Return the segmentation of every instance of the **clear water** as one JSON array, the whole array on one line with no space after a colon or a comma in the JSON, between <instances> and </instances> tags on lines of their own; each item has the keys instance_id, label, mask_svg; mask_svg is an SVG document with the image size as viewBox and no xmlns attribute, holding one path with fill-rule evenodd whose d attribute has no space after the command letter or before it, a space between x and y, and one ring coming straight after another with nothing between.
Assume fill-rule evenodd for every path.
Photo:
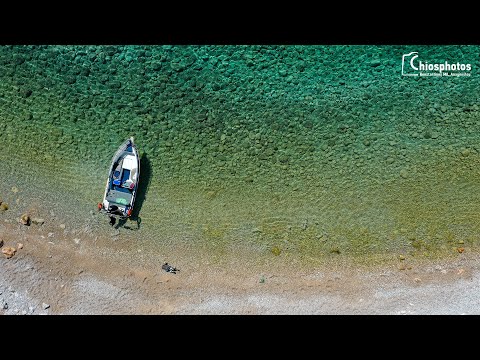
<instances>
[{"instance_id":1,"label":"clear water","mask_svg":"<svg viewBox=\"0 0 480 360\"><path fill-rule=\"evenodd\" d=\"M0 174L4 192L9 188L8 177L31 169L39 180L51 181L72 194L80 208L95 208L102 195L107 169L112 155L123 140L133 135L143 157L144 181L148 183L148 192L139 205L142 228L139 233L155 242L187 235L191 242L228 254L244 248L274 256L287 253L316 257L328 254L368 254L380 252L409 252L427 254L454 249L460 241L472 247L478 243L479 223L478 178L479 146L479 46L249 46L0 46L0 131L2 135L2 161L11 171ZM402 55L415 51L427 63L472 63L471 76L402 76Z\"/></svg>"}]
</instances>

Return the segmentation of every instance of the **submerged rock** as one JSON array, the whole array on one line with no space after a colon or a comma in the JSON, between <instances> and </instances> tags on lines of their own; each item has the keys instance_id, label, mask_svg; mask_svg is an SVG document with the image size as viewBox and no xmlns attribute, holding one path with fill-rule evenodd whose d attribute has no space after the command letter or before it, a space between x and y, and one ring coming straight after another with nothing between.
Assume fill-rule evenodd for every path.
<instances>
[{"instance_id":1,"label":"submerged rock","mask_svg":"<svg viewBox=\"0 0 480 360\"><path fill-rule=\"evenodd\" d=\"M470 154L470 149L466 148L464 148L461 152L461 154L465 157L469 156Z\"/></svg>"}]
</instances>

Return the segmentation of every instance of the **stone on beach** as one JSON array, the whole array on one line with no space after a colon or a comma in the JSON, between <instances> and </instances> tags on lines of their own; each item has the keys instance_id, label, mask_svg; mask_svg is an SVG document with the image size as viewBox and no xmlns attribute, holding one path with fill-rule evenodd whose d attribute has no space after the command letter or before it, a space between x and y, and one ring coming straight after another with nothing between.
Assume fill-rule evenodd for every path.
<instances>
[{"instance_id":1,"label":"stone on beach","mask_svg":"<svg viewBox=\"0 0 480 360\"><path fill-rule=\"evenodd\" d=\"M39 225L43 225L45 221L43 218L39 218L35 217L36 218L32 218L31 221L34 224Z\"/></svg>"},{"instance_id":2,"label":"stone on beach","mask_svg":"<svg viewBox=\"0 0 480 360\"><path fill-rule=\"evenodd\" d=\"M13 257L15 255L16 251L16 249L12 247L4 247L6 248L2 248L2 252L7 259Z\"/></svg>"},{"instance_id":3,"label":"stone on beach","mask_svg":"<svg viewBox=\"0 0 480 360\"><path fill-rule=\"evenodd\" d=\"M25 225L29 226L30 224L30 218L27 214L23 214L20 219L20 222L24 225Z\"/></svg>"}]
</instances>

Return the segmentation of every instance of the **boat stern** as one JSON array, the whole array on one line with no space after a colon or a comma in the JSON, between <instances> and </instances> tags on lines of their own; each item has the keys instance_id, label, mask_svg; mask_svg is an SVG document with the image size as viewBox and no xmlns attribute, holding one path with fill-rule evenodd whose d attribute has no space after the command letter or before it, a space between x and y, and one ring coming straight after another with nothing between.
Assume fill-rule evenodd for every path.
<instances>
[{"instance_id":1,"label":"boat stern","mask_svg":"<svg viewBox=\"0 0 480 360\"><path fill-rule=\"evenodd\" d=\"M108 200L104 200L102 205L102 209L108 214L110 215L124 217L130 217L132 213L132 207L128 205L111 204Z\"/></svg>"}]
</instances>

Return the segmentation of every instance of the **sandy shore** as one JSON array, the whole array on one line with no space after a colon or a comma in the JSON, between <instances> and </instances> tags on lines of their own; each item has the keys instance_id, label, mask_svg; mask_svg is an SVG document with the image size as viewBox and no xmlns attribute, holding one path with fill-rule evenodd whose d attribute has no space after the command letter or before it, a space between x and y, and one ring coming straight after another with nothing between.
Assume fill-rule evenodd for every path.
<instances>
[{"instance_id":1,"label":"sandy shore","mask_svg":"<svg viewBox=\"0 0 480 360\"><path fill-rule=\"evenodd\" d=\"M18 249L13 258L0 258L0 313L9 314L479 314L480 273L478 263L478 254L465 252L443 260L392 259L376 266L355 265L343 256L322 266L297 266L294 261L278 257L272 262L247 261L243 258L215 263L206 255L171 252L170 259L154 253L148 254L142 252L142 246L129 244L124 241L70 233L69 229L47 224L26 226L13 222L3 222L0 226L0 238L4 240L3 248L13 246ZM161 270L162 262L169 261L181 270L174 275Z\"/></svg>"}]
</instances>

